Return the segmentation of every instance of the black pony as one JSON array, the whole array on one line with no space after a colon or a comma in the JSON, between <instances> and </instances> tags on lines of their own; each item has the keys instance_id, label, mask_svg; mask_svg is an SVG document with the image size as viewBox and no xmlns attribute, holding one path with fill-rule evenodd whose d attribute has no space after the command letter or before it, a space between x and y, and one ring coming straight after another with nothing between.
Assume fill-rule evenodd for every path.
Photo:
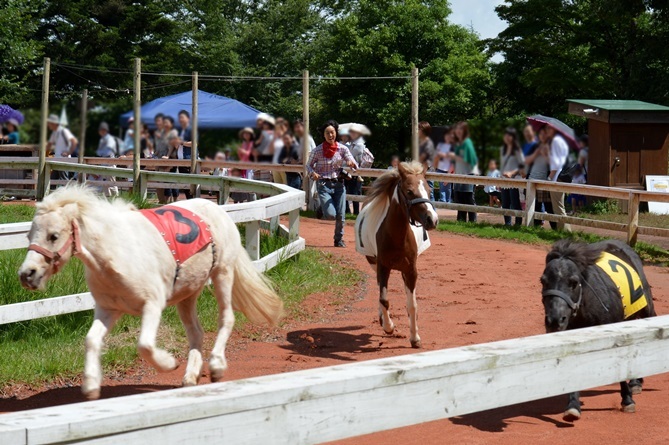
<instances>
[{"instance_id":1,"label":"black pony","mask_svg":"<svg viewBox=\"0 0 669 445\"><path fill-rule=\"evenodd\" d=\"M643 270L642 262L632 248L619 241L611 240L590 244L580 243L569 240L561 240L556 243L546 257L546 266L540 280L542 285L542 295L545 312L545 326L548 333L655 316L651 291ZM620 382L623 412L635 412L635 406L631 394L640 394L644 379L635 379L628 382ZM574 421L579 419L581 415L579 392L569 394L568 407L562 417L567 421Z\"/></svg>"}]
</instances>

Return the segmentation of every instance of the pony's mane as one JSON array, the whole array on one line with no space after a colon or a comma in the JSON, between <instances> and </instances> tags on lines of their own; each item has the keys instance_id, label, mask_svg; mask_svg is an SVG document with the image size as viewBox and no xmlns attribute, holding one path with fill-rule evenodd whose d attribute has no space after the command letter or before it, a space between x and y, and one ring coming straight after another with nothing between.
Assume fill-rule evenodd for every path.
<instances>
[{"instance_id":1,"label":"pony's mane","mask_svg":"<svg viewBox=\"0 0 669 445\"><path fill-rule=\"evenodd\" d=\"M110 201L100 196L91 188L85 185L73 184L68 184L47 195L44 200L36 204L36 213L40 214L52 212L69 204L76 204L81 214L90 213L95 207L104 206L109 206L115 209L136 210L134 205L121 199L115 199Z\"/></svg>"},{"instance_id":2,"label":"pony's mane","mask_svg":"<svg viewBox=\"0 0 669 445\"><path fill-rule=\"evenodd\" d=\"M554 244L552 249L547 255L546 260L546 264L556 259L564 258L570 260L576 264L579 269L584 270L589 266L595 264L600 257L602 252L601 246L596 246L589 244L566 239L563 239L558 241Z\"/></svg>"},{"instance_id":3,"label":"pony's mane","mask_svg":"<svg viewBox=\"0 0 669 445\"><path fill-rule=\"evenodd\" d=\"M379 197L384 196L390 198L400 180L400 176L399 169L394 169L385 173L374 181L368 194L367 203L373 201ZM407 174L414 175L418 175L423 174L423 165L415 160L410 162L402 162L400 166Z\"/></svg>"}]
</instances>

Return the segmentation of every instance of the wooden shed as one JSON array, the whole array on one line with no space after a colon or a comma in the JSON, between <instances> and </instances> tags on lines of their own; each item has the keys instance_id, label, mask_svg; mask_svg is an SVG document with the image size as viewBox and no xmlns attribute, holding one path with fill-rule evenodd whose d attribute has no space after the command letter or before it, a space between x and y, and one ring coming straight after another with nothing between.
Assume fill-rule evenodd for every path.
<instances>
[{"instance_id":1,"label":"wooden shed","mask_svg":"<svg viewBox=\"0 0 669 445\"><path fill-rule=\"evenodd\" d=\"M669 107L634 100L592 100L568 99L570 114L586 117L588 121L589 146L588 183L595 185L634 188L643 188L645 175L668 175L669 137Z\"/></svg>"}]
</instances>

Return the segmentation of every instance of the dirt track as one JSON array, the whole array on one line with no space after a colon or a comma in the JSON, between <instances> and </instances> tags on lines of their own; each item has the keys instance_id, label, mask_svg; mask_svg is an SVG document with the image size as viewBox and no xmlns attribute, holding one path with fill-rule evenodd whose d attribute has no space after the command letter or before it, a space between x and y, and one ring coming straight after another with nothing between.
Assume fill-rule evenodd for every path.
<instances>
[{"instance_id":1,"label":"dirt track","mask_svg":"<svg viewBox=\"0 0 669 445\"><path fill-rule=\"evenodd\" d=\"M426 351L543 333L543 311L541 306L538 280L548 248L514 243L434 233L431 247L419 261L420 274L418 292L420 333ZM348 225L345 238L349 248L332 249L332 224L303 218L300 232L309 246L333 252L369 275L366 286L359 288L352 304L343 304L330 294L312 296L303 305L310 322L292 321L269 336L276 341L249 341L234 333L228 353L230 368L226 378L233 379L412 353L407 336L408 327L400 276L392 274L389 294L391 310L398 331L392 336L384 335L377 321L377 293L372 272L364 258L354 252L352 227ZM561 422L561 414L566 402L564 396L357 438L341 442L348 444L381 444L500 443L504 444L565 443L593 444L604 443L665 443L669 422L664 411L669 393L669 375L647 378L644 393L636 397L637 414L623 414L618 409L620 401L617 385L582 392L583 419L574 425ZM106 379L102 395L108 397L171 388L180 383L184 364L176 372L160 375L141 367L119 380ZM0 412L82 401L78 387L19 392L20 399L0 399ZM658 314L669 313L669 273L664 269L649 266L646 270L655 295Z\"/></svg>"}]
</instances>

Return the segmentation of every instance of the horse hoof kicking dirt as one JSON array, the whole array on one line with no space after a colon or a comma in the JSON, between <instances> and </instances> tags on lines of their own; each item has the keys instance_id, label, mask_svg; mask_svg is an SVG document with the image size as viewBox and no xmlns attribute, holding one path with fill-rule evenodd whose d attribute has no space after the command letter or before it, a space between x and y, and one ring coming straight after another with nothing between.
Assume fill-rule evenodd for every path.
<instances>
[{"instance_id":1,"label":"horse hoof kicking dirt","mask_svg":"<svg viewBox=\"0 0 669 445\"><path fill-rule=\"evenodd\" d=\"M545 326L548 333L655 316L651 290L643 270L642 262L634 250L622 242L615 240L604 241L592 244L579 243L568 240L561 240L556 243L546 257L546 266L541 278L543 303L545 311ZM623 413L635 413L635 405L632 395L640 394L642 390L643 378L620 382ZM562 416L565 421L572 422L581 418L581 405L578 392L569 394L567 409Z\"/></svg>"},{"instance_id":2,"label":"horse hoof kicking dirt","mask_svg":"<svg viewBox=\"0 0 669 445\"><path fill-rule=\"evenodd\" d=\"M379 308L379 321L385 333L390 334L394 333L394 324L390 317L387 287L391 270L401 271L405 286L407 311L410 325L410 343L413 348L420 348L422 344L418 333L417 318L416 284L417 280L417 257L431 245L427 231L435 228L438 223L438 216L429 198L429 187L425 178L422 165L417 162L402 162L399 167L384 174L373 183L367 200L355 223L356 250L365 256L370 264L376 267L377 281L380 289Z\"/></svg>"},{"instance_id":3,"label":"horse hoof kicking dirt","mask_svg":"<svg viewBox=\"0 0 669 445\"><path fill-rule=\"evenodd\" d=\"M234 324L233 306L253 322L277 323L283 311L283 303L273 290L269 281L257 271L242 245L237 227L225 211L209 201L194 199L148 211L139 211L133 205L118 199L111 202L99 197L85 187L70 185L57 190L38 204L29 235L30 245L25 259L18 272L22 285L29 289L43 289L50 277L58 272L74 255L85 264L87 284L96 302L94 320L85 340L86 352L82 391L90 400L99 398L102 373L100 358L104 338L122 314L141 315L141 329L138 344L139 355L162 373L176 369L178 362L169 352L156 347L156 338L162 312L169 305L176 305L188 338L189 350L183 386L197 385L203 365L202 350L203 331L196 313L197 298L210 278L219 305L219 328L209 363L212 381L220 381L227 366L225 348Z\"/></svg>"}]
</instances>

